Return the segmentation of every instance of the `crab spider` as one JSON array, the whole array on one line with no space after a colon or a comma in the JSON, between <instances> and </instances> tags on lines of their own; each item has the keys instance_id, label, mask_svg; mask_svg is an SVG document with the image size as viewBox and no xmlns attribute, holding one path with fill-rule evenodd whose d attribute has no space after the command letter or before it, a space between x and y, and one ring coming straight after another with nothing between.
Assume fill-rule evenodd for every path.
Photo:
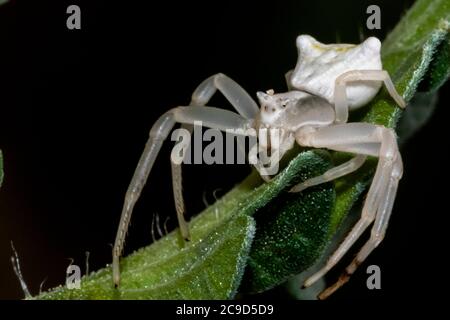
<instances>
[{"instance_id":1,"label":"crab spider","mask_svg":"<svg viewBox=\"0 0 450 320\"><path fill-rule=\"evenodd\" d=\"M359 45L341 44L322 44L310 36L300 35L296 42L299 54L296 68L286 74L289 92L276 94L271 90L256 93L260 106L235 82L223 74L217 74L203 81L194 92L190 105L173 108L161 116L152 127L149 138L127 191L113 251L113 282L118 287L120 280L119 259L123 248L125 236L133 208L138 199L162 144L176 123L191 129L194 122L201 121L204 126L225 131L231 130L245 134L250 129L259 130L259 148L271 149L270 161L276 161L296 143L304 147L322 148L356 154L351 160L327 171L323 175L309 179L293 187L290 192L300 192L309 187L336 179L360 168L368 156L379 157L378 165L359 220L327 262L325 266L306 280L304 285L309 286L326 274L343 256L368 227L373 223L371 236L337 282L322 293L320 298L325 298L345 283L349 277L383 239L392 209L398 184L402 174L402 162L394 131L383 126L367 123L347 123L349 111L362 107L375 97L383 83L391 96L402 109L406 103L397 92L387 72L382 69L380 54L380 41L372 36ZM181 234L185 239L189 239L189 229L184 217L184 205L181 189L181 166L172 162L172 178L175 203ZM204 107L218 89L238 113L211 107ZM255 166L265 180L270 180L269 175L257 161ZM274 130L281 132L278 139L271 139ZM278 159L273 159L272 154L277 154ZM261 135L261 129L268 131ZM254 152L250 157L256 157Z\"/></svg>"}]
</instances>

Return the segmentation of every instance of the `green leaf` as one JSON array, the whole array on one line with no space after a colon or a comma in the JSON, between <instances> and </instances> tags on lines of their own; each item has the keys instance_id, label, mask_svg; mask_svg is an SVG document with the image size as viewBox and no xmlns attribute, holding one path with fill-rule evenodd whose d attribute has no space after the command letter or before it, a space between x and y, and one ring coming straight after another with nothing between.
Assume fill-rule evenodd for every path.
<instances>
[{"instance_id":1,"label":"green leaf","mask_svg":"<svg viewBox=\"0 0 450 320\"><path fill-rule=\"evenodd\" d=\"M411 137L422 127L424 126L431 117L434 111L438 101L438 94L434 92L418 92L411 101L408 108L403 113L401 117L397 126L397 132L399 140L399 144L401 145L407 141Z\"/></svg>"},{"instance_id":2,"label":"green leaf","mask_svg":"<svg viewBox=\"0 0 450 320\"><path fill-rule=\"evenodd\" d=\"M173 232L151 245L134 253L126 258L121 265L122 271L121 285L117 290L113 287L110 266L81 278L81 289L70 289L60 286L35 298L42 299L226 299L233 298L240 282L255 229L254 219L245 215L236 215L223 221L212 214L199 216L192 224L192 241L180 250L180 239L177 232Z\"/></svg>"},{"instance_id":3,"label":"green leaf","mask_svg":"<svg viewBox=\"0 0 450 320\"><path fill-rule=\"evenodd\" d=\"M434 92L441 87L450 76L450 37L447 33L446 39L442 41L440 45L438 46L426 78L420 85L420 91Z\"/></svg>"}]
</instances>

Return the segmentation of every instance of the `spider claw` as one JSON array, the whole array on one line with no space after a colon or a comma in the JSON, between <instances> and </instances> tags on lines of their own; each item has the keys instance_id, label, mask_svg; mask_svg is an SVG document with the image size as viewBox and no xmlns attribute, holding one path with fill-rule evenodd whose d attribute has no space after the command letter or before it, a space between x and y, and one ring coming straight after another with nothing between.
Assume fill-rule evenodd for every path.
<instances>
[{"instance_id":1,"label":"spider claw","mask_svg":"<svg viewBox=\"0 0 450 320\"><path fill-rule=\"evenodd\" d=\"M397 102L400 107L400 108L405 109L406 107L406 103L402 97L400 96Z\"/></svg>"},{"instance_id":2,"label":"spider claw","mask_svg":"<svg viewBox=\"0 0 450 320\"><path fill-rule=\"evenodd\" d=\"M185 242L190 242L191 240L190 230L189 227L185 221L184 221L182 225L180 225L180 227L181 235Z\"/></svg>"},{"instance_id":3,"label":"spider claw","mask_svg":"<svg viewBox=\"0 0 450 320\"><path fill-rule=\"evenodd\" d=\"M321 278L325 275L326 271L326 269L324 268L320 270L307 278L304 282L303 286L306 288L311 286L315 283Z\"/></svg>"},{"instance_id":4,"label":"spider claw","mask_svg":"<svg viewBox=\"0 0 450 320\"><path fill-rule=\"evenodd\" d=\"M318 299L321 300L325 300L335 292L346 283L348 282L350 278L350 274L348 272L344 272L334 284L328 287L323 291L319 294Z\"/></svg>"},{"instance_id":5,"label":"spider claw","mask_svg":"<svg viewBox=\"0 0 450 320\"><path fill-rule=\"evenodd\" d=\"M296 193L301 192L309 187L306 184L302 183L298 185L293 187L288 191L291 193Z\"/></svg>"}]
</instances>

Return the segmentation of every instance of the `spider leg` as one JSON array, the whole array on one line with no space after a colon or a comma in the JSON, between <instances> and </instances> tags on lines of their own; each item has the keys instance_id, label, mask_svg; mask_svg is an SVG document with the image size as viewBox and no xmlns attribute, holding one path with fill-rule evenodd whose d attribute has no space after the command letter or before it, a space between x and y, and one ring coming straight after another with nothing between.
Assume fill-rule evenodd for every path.
<instances>
[{"instance_id":1,"label":"spider leg","mask_svg":"<svg viewBox=\"0 0 450 320\"><path fill-rule=\"evenodd\" d=\"M325 290L319 298L326 298L346 282L351 274L355 271L357 266L363 262L371 252L382 240L390 217L399 179L402 173L402 161L398 149L395 133L391 129L381 126L363 123L350 123L321 128L312 132L304 134L300 131L297 135L297 140L300 144L320 148L326 148L339 151L375 156L379 157L376 172L363 207L361 217L341 244L328 260L325 266L306 280L304 286L309 286L322 277L335 266L371 223L375 220L370 239L347 269L345 275L333 286Z\"/></svg>"},{"instance_id":2,"label":"spider leg","mask_svg":"<svg viewBox=\"0 0 450 320\"><path fill-rule=\"evenodd\" d=\"M259 145L261 144L255 144L248 154L249 163L253 165L258 172L261 178L266 182L270 182L272 179L272 175L278 171L279 162L282 157L284 153L279 150L277 150L269 156L265 154L266 150ZM266 167L266 164L271 165Z\"/></svg>"},{"instance_id":3,"label":"spider leg","mask_svg":"<svg viewBox=\"0 0 450 320\"><path fill-rule=\"evenodd\" d=\"M114 284L118 287L120 280L119 258L122 252L126 233L134 206L139 197L154 163L163 143L176 123L189 124L200 121L204 126L221 130L233 130L244 134L249 125L250 121L230 111L210 107L204 108L197 106L191 106L187 107L177 107L167 112L158 119L150 131L150 136L136 168L133 177L127 190L117 233L113 250L113 264L112 262Z\"/></svg>"},{"instance_id":4,"label":"spider leg","mask_svg":"<svg viewBox=\"0 0 450 320\"><path fill-rule=\"evenodd\" d=\"M216 92L219 90L242 117L249 119L254 119L259 111L257 104L243 88L233 80L224 74L219 73L209 77L202 82L194 91L189 105L194 106L205 106ZM190 240L188 225L184 217L185 212L185 208L182 190L182 172L181 163L177 163L171 161L172 182L174 199L178 221L182 235L185 240ZM194 127L189 124L183 124L182 127L192 133ZM179 137L175 135L174 140L178 141Z\"/></svg>"},{"instance_id":5,"label":"spider leg","mask_svg":"<svg viewBox=\"0 0 450 320\"><path fill-rule=\"evenodd\" d=\"M286 153L288 151L293 148L295 141L294 136L288 132L283 130L260 128L258 132L259 143L255 144L250 150L248 156L249 161L255 168L258 172L261 178L266 182L270 182L274 176L278 173L280 161ZM268 144L268 139L270 139L270 144ZM270 156L268 153L270 150Z\"/></svg>"},{"instance_id":6,"label":"spider leg","mask_svg":"<svg viewBox=\"0 0 450 320\"><path fill-rule=\"evenodd\" d=\"M197 87L193 93L190 105L201 106L206 105L218 89L231 104L241 116L247 119L254 119L259 112L258 106L248 93L237 83L226 75L220 73L210 77L205 80Z\"/></svg>"},{"instance_id":7,"label":"spider leg","mask_svg":"<svg viewBox=\"0 0 450 320\"><path fill-rule=\"evenodd\" d=\"M355 171L361 167L364 163L367 157L368 156L362 155L358 155L346 162L327 171L322 175L311 178L303 182L298 184L291 189L290 192L300 192L310 187L327 182L331 181L343 176L351 173Z\"/></svg>"},{"instance_id":8,"label":"spider leg","mask_svg":"<svg viewBox=\"0 0 450 320\"><path fill-rule=\"evenodd\" d=\"M346 88L349 82L368 81L383 81L388 92L395 101L401 108L405 108L406 104L403 98L397 91L387 71L383 70L353 70L344 73L335 79L334 100L336 116L335 123L346 123L348 119L349 107L349 103L347 96Z\"/></svg>"}]
</instances>

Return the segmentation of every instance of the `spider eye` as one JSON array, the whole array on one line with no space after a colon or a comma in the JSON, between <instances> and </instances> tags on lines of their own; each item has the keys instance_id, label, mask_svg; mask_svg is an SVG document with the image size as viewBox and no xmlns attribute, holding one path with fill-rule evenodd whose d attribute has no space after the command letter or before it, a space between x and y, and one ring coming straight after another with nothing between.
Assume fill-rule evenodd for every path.
<instances>
[{"instance_id":1,"label":"spider eye","mask_svg":"<svg viewBox=\"0 0 450 320\"><path fill-rule=\"evenodd\" d=\"M266 106L268 105L264 106L264 110L267 111L268 111L268 106Z\"/></svg>"}]
</instances>

